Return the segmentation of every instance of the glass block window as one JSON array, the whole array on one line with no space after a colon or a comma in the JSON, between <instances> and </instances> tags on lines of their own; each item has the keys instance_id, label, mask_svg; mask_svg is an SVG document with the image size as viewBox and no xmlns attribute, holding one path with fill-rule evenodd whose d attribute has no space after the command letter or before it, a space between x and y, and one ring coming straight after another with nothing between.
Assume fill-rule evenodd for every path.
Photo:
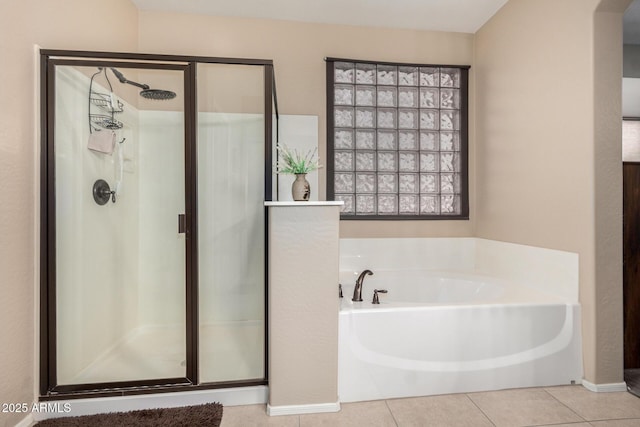
<instances>
[{"instance_id":1,"label":"glass block window","mask_svg":"<svg viewBox=\"0 0 640 427\"><path fill-rule=\"evenodd\" d=\"M341 219L468 219L468 66L449 66L387 63L327 58L327 199L344 201Z\"/></svg>"}]
</instances>

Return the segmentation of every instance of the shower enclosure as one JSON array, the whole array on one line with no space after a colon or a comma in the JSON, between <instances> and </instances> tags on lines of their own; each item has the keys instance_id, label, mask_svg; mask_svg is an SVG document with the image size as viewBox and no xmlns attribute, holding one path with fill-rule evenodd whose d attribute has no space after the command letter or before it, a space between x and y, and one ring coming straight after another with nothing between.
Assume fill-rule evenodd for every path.
<instances>
[{"instance_id":1,"label":"shower enclosure","mask_svg":"<svg viewBox=\"0 0 640 427\"><path fill-rule=\"evenodd\" d=\"M273 140L278 122L272 61L134 54L42 50L41 55L42 97L40 394L43 399L82 395L105 395L266 384L266 213L262 202L271 200Z\"/></svg>"}]
</instances>

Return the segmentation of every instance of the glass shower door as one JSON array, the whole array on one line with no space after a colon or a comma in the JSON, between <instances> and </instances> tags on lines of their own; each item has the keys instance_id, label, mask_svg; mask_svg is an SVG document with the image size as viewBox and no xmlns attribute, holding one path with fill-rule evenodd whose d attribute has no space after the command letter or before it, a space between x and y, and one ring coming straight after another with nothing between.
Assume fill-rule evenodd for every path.
<instances>
[{"instance_id":1,"label":"glass shower door","mask_svg":"<svg viewBox=\"0 0 640 427\"><path fill-rule=\"evenodd\" d=\"M264 379L265 335L265 219L264 209L265 191L265 122L264 67L248 65L198 64L198 120L197 139L198 169L198 237L199 279L199 375L200 383Z\"/></svg>"},{"instance_id":2,"label":"glass shower door","mask_svg":"<svg viewBox=\"0 0 640 427\"><path fill-rule=\"evenodd\" d=\"M55 66L54 144L51 149L54 157L55 231L55 373L58 386L78 384L130 383L172 378L186 380L185 235L180 228L185 208L185 163L184 66L160 69L115 62L107 66L97 67L84 62L74 66L63 60ZM150 87L164 89L155 92Z\"/></svg>"},{"instance_id":3,"label":"glass shower door","mask_svg":"<svg viewBox=\"0 0 640 427\"><path fill-rule=\"evenodd\" d=\"M273 195L271 165L274 155L271 139L277 137L277 109L272 61L261 60L116 53L41 50L42 121L40 295L40 395L85 397L145 393L224 387L266 385L266 213L263 202Z\"/></svg>"}]
</instances>

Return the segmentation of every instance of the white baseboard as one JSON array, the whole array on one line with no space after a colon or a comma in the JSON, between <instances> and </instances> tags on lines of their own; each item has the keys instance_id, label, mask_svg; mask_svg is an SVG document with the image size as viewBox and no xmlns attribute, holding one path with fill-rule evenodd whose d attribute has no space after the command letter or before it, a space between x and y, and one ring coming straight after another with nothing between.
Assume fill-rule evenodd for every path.
<instances>
[{"instance_id":1,"label":"white baseboard","mask_svg":"<svg viewBox=\"0 0 640 427\"><path fill-rule=\"evenodd\" d=\"M18 423L14 426L17 427L28 427L32 426L35 422L35 421L32 414L30 414L28 415Z\"/></svg>"},{"instance_id":2,"label":"white baseboard","mask_svg":"<svg viewBox=\"0 0 640 427\"><path fill-rule=\"evenodd\" d=\"M225 406L247 405L254 404L266 404L268 395L268 386L255 386L253 387L243 387L224 389L214 389L178 392L96 398L61 400L54 402L61 406L67 404L70 410L66 412L34 413L34 420L39 421L43 419L70 416L91 415L110 412L125 412L134 410L177 407L193 405L199 405L214 402L218 402Z\"/></svg>"},{"instance_id":3,"label":"white baseboard","mask_svg":"<svg viewBox=\"0 0 640 427\"><path fill-rule=\"evenodd\" d=\"M625 382L615 383L599 384L595 384L588 381L582 378L582 385L589 390L593 392L623 392L627 391L627 386Z\"/></svg>"},{"instance_id":4,"label":"white baseboard","mask_svg":"<svg viewBox=\"0 0 640 427\"><path fill-rule=\"evenodd\" d=\"M267 403L267 413L269 416L292 415L296 415L318 413L336 412L340 411L340 405L339 401L334 403L299 405L290 405L272 406Z\"/></svg>"}]
</instances>

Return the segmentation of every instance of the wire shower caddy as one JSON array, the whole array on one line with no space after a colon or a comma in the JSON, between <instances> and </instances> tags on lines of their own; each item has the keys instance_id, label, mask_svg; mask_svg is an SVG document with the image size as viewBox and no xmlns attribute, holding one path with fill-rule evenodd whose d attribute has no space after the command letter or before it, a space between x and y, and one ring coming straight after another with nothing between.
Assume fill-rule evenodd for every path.
<instances>
[{"instance_id":1,"label":"wire shower caddy","mask_svg":"<svg viewBox=\"0 0 640 427\"><path fill-rule=\"evenodd\" d=\"M115 114L124 112L124 105L120 100L116 99L113 93L111 84L107 74L106 68L99 67L97 72L92 75L89 90L89 112L88 116L90 132L101 129L116 130L123 128L123 123L115 118ZM107 83L108 82L110 93L103 93L94 91L93 86L94 78L103 72Z\"/></svg>"}]
</instances>

